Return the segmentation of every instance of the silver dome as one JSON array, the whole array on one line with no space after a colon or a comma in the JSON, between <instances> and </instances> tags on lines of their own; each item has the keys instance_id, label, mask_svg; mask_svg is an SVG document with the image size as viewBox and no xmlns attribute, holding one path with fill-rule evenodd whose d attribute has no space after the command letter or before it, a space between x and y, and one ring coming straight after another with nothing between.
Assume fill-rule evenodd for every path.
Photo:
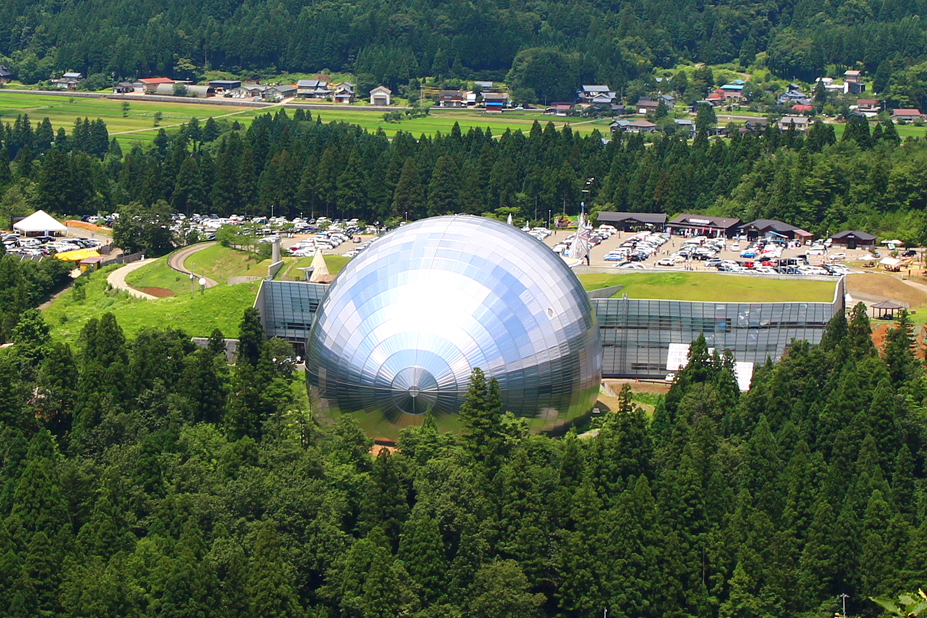
<instances>
[{"instance_id":1,"label":"silver dome","mask_svg":"<svg viewBox=\"0 0 927 618\"><path fill-rule=\"evenodd\" d=\"M307 342L307 379L314 402L332 410L376 414L397 427L418 423L429 408L440 419L458 412L475 366L499 381L505 411L540 421L533 427L546 429L592 410L601 381L601 346L594 313L584 289L564 261L541 242L514 227L487 218L468 216L444 216L417 221L387 234L345 266L321 302Z\"/></svg>"}]
</instances>

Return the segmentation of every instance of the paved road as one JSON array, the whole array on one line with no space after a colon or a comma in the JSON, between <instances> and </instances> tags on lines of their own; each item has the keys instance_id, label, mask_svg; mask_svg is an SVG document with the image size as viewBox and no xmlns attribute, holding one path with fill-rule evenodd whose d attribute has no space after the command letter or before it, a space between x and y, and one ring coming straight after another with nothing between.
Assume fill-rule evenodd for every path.
<instances>
[{"instance_id":1,"label":"paved road","mask_svg":"<svg viewBox=\"0 0 927 618\"><path fill-rule=\"evenodd\" d=\"M156 260L154 259L145 259L125 265L109 274L107 281L113 288L126 291L131 295L146 300L155 300L156 297L137 290L128 285L125 280L126 275L133 271Z\"/></svg>"},{"instance_id":2,"label":"paved road","mask_svg":"<svg viewBox=\"0 0 927 618\"><path fill-rule=\"evenodd\" d=\"M200 243L189 246L175 252L168 258L168 264L170 268L178 272L189 275L191 271L185 268L184 263L187 258L194 253L216 244L215 242L209 242L205 243ZM217 282L209 278L203 277L207 280L205 287L209 288L217 286ZM193 273L198 278L203 276Z\"/></svg>"}]
</instances>

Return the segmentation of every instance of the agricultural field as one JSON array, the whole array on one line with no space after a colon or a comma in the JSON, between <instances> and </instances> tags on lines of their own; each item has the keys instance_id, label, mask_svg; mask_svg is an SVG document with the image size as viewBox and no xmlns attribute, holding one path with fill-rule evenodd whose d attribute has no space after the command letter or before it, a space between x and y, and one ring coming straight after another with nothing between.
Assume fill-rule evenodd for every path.
<instances>
[{"instance_id":1,"label":"agricultural field","mask_svg":"<svg viewBox=\"0 0 927 618\"><path fill-rule=\"evenodd\" d=\"M204 120L209 117L236 119L246 126L256 114L265 113L265 109L188 103L174 103L131 101L127 117L123 117L122 100L35 94L19 94L0 91L0 121L11 122L20 114L27 113L34 126L47 116L55 129L62 127L70 131L76 118L103 119L111 136L116 137L124 151L136 143L147 144L156 136L159 128L169 130L194 118ZM163 116L159 127L154 127L154 116L159 110Z\"/></svg>"},{"instance_id":2,"label":"agricultural field","mask_svg":"<svg viewBox=\"0 0 927 618\"><path fill-rule=\"evenodd\" d=\"M783 280L709 273L678 272L640 272L623 274L594 274L580 275L579 279L587 291L622 284L622 289L614 296L619 298L626 293L630 299L659 299L689 301L737 302L751 303L764 302L832 302L834 295L836 282L819 281Z\"/></svg>"},{"instance_id":3,"label":"agricultural field","mask_svg":"<svg viewBox=\"0 0 927 618\"><path fill-rule=\"evenodd\" d=\"M124 151L138 143L144 145L151 142L161 127L169 131L193 118L204 120L209 117L236 120L244 126L248 126L255 116L274 111L273 107L255 108L178 102L144 101L131 100L128 115L123 117L122 100L73 97L55 95L11 93L0 91L0 121L12 122L18 114L27 113L34 124L48 116L56 130L60 127L70 130L76 118L104 119L111 136L116 137ZM432 136L439 132L449 133L455 122L460 124L461 130L465 132L473 127L490 128L495 136L501 135L507 129L528 132L536 119L544 125L550 120L559 128L568 124L576 133L589 134L596 129L606 135L609 131L609 120L569 119L546 116L537 111L513 111L502 114L488 114L474 110L436 110L426 117L388 123L382 118L386 108L359 107L347 110L337 108L309 111L313 118L321 116L323 122L345 122L358 125L371 132L381 129L390 137L401 131ZM154 127L154 114L159 111L163 114L159 127Z\"/></svg>"}]
</instances>

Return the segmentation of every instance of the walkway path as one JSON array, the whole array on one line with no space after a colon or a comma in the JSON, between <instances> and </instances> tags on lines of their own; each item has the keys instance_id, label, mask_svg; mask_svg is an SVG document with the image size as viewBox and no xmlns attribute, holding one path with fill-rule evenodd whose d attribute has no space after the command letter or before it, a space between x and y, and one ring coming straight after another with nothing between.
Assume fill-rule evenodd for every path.
<instances>
[{"instance_id":1,"label":"walkway path","mask_svg":"<svg viewBox=\"0 0 927 618\"><path fill-rule=\"evenodd\" d=\"M184 274L193 274L198 278L203 275L197 275L184 267L184 262L189 256L208 247L213 246L216 242L207 242L205 243L199 243L186 247L175 252L168 258L168 264L171 269ZM205 287L209 288L217 286L217 282L209 278L203 277L207 280Z\"/></svg>"},{"instance_id":2,"label":"walkway path","mask_svg":"<svg viewBox=\"0 0 927 618\"><path fill-rule=\"evenodd\" d=\"M145 259L125 265L109 274L107 281L113 288L126 291L131 295L146 300L154 300L158 297L137 290L128 285L125 280L126 275L133 271L156 260L154 259Z\"/></svg>"}]
</instances>

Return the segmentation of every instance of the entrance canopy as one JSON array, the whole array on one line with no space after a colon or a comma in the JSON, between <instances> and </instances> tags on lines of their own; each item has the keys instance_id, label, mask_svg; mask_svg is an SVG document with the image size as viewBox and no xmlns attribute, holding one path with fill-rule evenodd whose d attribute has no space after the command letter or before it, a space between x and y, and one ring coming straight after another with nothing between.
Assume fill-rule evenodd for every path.
<instances>
[{"instance_id":1,"label":"entrance canopy","mask_svg":"<svg viewBox=\"0 0 927 618\"><path fill-rule=\"evenodd\" d=\"M41 209L31 215L13 224L13 229L26 235L53 235L57 233L65 233L67 228Z\"/></svg>"}]
</instances>

